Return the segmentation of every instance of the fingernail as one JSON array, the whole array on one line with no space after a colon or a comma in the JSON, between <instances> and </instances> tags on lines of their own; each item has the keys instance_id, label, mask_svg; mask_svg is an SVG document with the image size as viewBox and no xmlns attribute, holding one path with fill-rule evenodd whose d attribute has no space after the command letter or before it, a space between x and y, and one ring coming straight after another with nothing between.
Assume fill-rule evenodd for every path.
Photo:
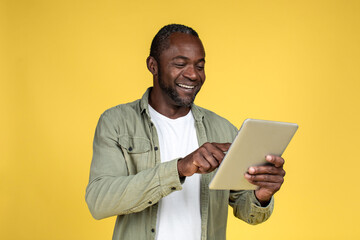
<instances>
[{"instance_id":1,"label":"fingernail","mask_svg":"<svg viewBox=\"0 0 360 240\"><path fill-rule=\"evenodd\" d=\"M266 158L267 161L271 161L272 159L273 158L269 155L267 155Z\"/></svg>"},{"instance_id":2,"label":"fingernail","mask_svg":"<svg viewBox=\"0 0 360 240\"><path fill-rule=\"evenodd\" d=\"M245 173L244 176L245 178L250 179L250 175L247 173Z\"/></svg>"},{"instance_id":3,"label":"fingernail","mask_svg":"<svg viewBox=\"0 0 360 240\"><path fill-rule=\"evenodd\" d=\"M251 167L250 167L248 171L250 174L256 173L255 172L255 168Z\"/></svg>"}]
</instances>

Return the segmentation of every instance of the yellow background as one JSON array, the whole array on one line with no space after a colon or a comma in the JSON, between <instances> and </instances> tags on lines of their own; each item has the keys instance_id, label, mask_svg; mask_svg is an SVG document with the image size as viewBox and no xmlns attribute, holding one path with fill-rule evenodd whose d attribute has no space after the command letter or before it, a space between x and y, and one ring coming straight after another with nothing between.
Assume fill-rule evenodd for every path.
<instances>
[{"instance_id":1,"label":"yellow background","mask_svg":"<svg viewBox=\"0 0 360 240\"><path fill-rule=\"evenodd\" d=\"M254 227L237 220L229 213L228 239L360 239L359 217L360 213L358 200L360 196L359 177L359 155L360 116L359 112L360 72L360 1L341 0L315 1L226 0L218 1L201 0L165 1L110 1L96 0L28 1L10 0L0 2L0 107L1 111L0 128L0 239L68 240L77 239L111 239L115 217L99 221L92 219L84 200L92 153L92 140L98 117L107 108L139 98L153 81L145 66L151 40L161 26L174 22L189 25L198 31L206 49L206 61L207 81L197 98L197 104L210 109L225 117L238 127L246 117L299 123L300 128L285 153L287 176L281 191L276 194L276 204L273 216L265 223Z\"/></svg>"}]
</instances>

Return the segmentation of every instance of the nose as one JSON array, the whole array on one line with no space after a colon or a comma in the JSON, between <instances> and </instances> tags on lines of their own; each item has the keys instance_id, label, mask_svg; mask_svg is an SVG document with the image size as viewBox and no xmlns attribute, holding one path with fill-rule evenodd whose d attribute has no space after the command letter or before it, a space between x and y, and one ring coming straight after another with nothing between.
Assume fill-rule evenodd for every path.
<instances>
[{"instance_id":1,"label":"nose","mask_svg":"<svg viewBox=\"0 0 360 240\"><path fill-rule=\"evenodd\" d=\"M193 81L197 80L198 75L194 66L190 65L184 70L183 75L183 76Z\"/></svg>"}]
</instances>

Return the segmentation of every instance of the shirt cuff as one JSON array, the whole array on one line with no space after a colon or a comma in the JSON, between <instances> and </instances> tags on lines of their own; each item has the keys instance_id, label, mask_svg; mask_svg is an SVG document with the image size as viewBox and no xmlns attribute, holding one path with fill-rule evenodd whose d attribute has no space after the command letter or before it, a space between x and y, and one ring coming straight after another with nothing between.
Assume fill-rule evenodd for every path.
<instances>
[{"instance_id":1,"label":"shirt cuff","mask_svg":"<svg viewBox=\"0 0 360 240\"><path fill-rule=\"evenodd\" d=\"M180 190L182 190L182 187L180 179L178 172L177 165L178 159L175 159L170 161L161 163L159 169L159 176L160 186L162 191L163 197L166 196L172 192Z\"/></svg>"},{"instance_id":2,"label":"shirt cuff","mask_svg":"<svg viewBox=\"0 0 360 240\"><path fill-rule=\"evenodd\" d=\"M256 197L255 195L255 191L252 191L251 195L250 193L251 209L252 211L259 212L263 213L268 212L273 210L274 202L274 197L272 196L270 201L267 206L263 207Z\"/></svg>"}]
</instances>

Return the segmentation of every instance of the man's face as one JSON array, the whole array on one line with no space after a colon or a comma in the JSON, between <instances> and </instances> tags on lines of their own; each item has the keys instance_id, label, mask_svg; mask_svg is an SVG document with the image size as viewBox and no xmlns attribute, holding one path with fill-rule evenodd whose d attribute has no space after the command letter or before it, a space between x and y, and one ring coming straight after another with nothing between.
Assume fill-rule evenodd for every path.
<instances>
[{"instance_id":1,"label":"man's face","mask_svg":"<svg viewBox=\"0 0 360 240\"><path fill-rule=\"evenodd\" d=\"M170 103L182 107L190 107L205 80L205 73L204 69L205 61L205 52L202 44L199 38L188 34L180 33L174 33L169 37L170 47L163 51L160 56L158 67L159 67L158 74L158 82L161 92Z\"/></svg>"}]
</instances>

